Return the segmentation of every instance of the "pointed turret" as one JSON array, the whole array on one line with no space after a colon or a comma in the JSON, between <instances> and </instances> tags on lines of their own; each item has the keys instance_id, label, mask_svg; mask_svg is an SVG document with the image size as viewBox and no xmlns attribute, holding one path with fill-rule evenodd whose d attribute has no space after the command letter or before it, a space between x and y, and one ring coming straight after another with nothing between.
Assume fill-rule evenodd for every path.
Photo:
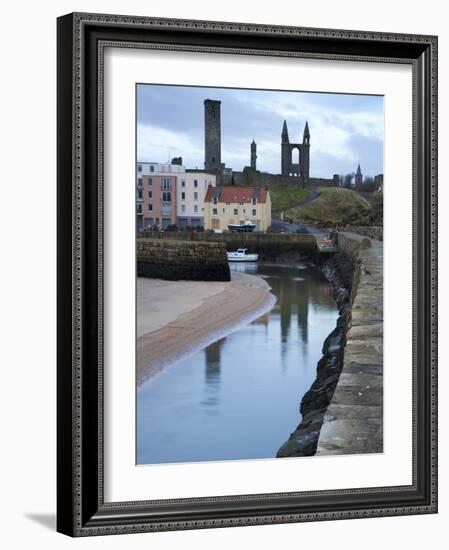
<instances>
[{"instance_id":1,"label":"pointed turret","mask_svg":"<svg viewBox=\"0 0 449 550\"><path fill-rule=\"evenodd\" d=\"M303 143L308 144L309 144L310 140L310 133L308 123L308 121L306 121L303 136Z\"/></svg>"},{"instance_id":2,"label":"pointed turret","mask_svg":"<svg viewBox=\"0 0 449 550\"><path fill-rule=\"evenodd\" d=\"M281 138L282 136L282 142L285 143L289 143L289 138L287 124L285 119L283 125L282 133Z\"/></svg>"}]
</instances>

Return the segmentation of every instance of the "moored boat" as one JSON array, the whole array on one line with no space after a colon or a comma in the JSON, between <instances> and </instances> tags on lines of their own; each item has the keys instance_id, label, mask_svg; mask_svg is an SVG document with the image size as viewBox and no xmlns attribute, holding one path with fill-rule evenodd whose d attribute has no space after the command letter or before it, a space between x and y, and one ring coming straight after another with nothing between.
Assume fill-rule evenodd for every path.
<instances>
[{"instance_id":1,"label":"moored boat","mask_svg":"<svg viewBox=\"0 0 449 550\"><path fill-rule=\"evenodd\" d=\"M258 261L259 255L258 253L248 254L246 248L240 248L236 251L227 252L227 257L228 261L241 262L254 262Z\"/></svg>"},{"instance_id":2,"label":"moored boat","mask_svg":"<svg viewBox=\"0 0 449 550\"><path fill-rule=\"evenodd\" d=\"M247 219L244 223L240 224L228 224L228 230L232 232L253 232L257 225L248 220Z\"/></svg>"}]
</instances>

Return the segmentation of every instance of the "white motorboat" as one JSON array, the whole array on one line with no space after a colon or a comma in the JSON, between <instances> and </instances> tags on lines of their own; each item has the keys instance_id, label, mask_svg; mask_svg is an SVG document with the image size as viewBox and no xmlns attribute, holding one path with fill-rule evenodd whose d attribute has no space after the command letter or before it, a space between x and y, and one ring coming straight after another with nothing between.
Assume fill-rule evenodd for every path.
<instances>
[{"instance_id":1,"label":"white motorboat","mask_svg":"<svg viewBox=\"0 0 449 550\"><path fill-rule=\"evenodd\" d=\"M227 252L227 257L228 261L239 262L254 262L258 261L259 255L258 253L248 254L246 248L240 248L236 251Z\"/></svg>"}]
</instances>

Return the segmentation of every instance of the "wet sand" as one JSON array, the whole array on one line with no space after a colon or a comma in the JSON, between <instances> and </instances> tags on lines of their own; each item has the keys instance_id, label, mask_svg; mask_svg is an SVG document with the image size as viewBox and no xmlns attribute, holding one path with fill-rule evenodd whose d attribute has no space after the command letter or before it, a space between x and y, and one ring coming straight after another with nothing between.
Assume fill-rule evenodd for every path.
<instances>
[{"instance_id":1,"label":"wet sand","mask_svg":"<svg viewBox=\"0 0 449 550\"><path fill-rule=\"evenodd\" d=\"M270 287L262 278L244 273L232 272L232 282L165 281L157 279L138 278L137 283L137 383L140 384L149 377L175 361L208 345L232 332L242 325L251 322L264 314L272 308L276 299L270 292Z\"/></svg>"}]
</instances>

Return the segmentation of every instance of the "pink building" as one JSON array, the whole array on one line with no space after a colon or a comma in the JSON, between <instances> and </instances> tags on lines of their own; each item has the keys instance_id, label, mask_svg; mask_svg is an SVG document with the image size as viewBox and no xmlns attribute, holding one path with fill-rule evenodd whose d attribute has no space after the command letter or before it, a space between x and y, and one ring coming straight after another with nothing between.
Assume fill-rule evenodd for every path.
<instances>
[{"instance_id":1,"label":"pink building","mask_svg":"<svg viewBox=\"0 0 449 550\"><path fill-rule=\"evenodd\" d=\"M167 228L169 225L176 224L177 218L176 198L177 186L177 176L173 175L158 175L142 175L141 179L142 197L142 206L143 228L150 227L156 225L161 228Z\"/></svg>"}]
</instances>

